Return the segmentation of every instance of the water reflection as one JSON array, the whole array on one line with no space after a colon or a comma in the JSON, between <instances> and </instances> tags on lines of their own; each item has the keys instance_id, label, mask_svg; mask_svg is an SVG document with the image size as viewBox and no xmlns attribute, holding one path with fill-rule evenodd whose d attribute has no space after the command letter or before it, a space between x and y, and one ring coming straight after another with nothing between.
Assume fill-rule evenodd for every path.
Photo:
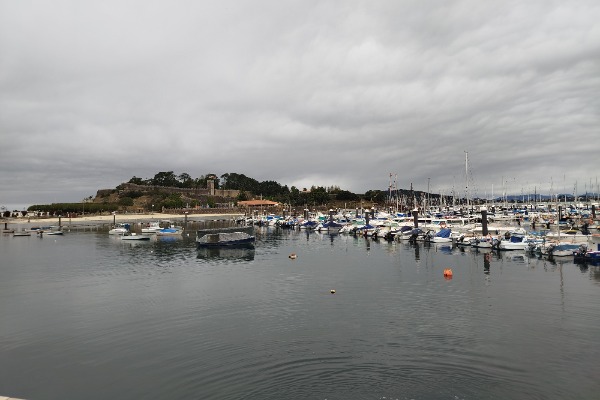
<instances>
[{"instance_id":1,"label":"water reflection","mask_svg":"<svg viewBox=\"0 0 600 400\"><path fill-rule=\"evenodd\" d=\"M254 260L255 256L255 250L253 246L241 247L203 248L197 249L197 259L210 260L248 261Z\"/></svg>"},{"instance_id":2,"label":"water reflection","mask_svg":"<svg viewBox=\"0 0 600 400\"><path fill-rule=\"evenodd\" d=\"M491 263L490 264L491 259L491 255L489 252L483 254L484 268L484 273L488 275L489 275L490 271L490 267Z\"/></svg>"},{"instance_id":3,"label":"water reflection","mask_svg":"<svg viewBox=\"0 0 600 400\"><path fill-rule=\"evenodd\" d=\"M462 248L443 248L417 243L392 243L358 237L266 228L258 228L256 248L197 249L194 238L154 239L148 243L129 243L113 240L104 233L73 234L57 240L16 240L0 237L2 264L0 271L0 358L16 361L0 375L0 387L22 398L62 398L68 392L72 398L201 398L205 399L306 398L597 398L598 384L590 376L597 363L597 351L600 266L573 266L571 257L563 260L565 267L555 267L559 261L524 254ZM454 279L445 281L443 269L454 269ZM300 256L292 263L288 257L293 252ZM31 375L44 384L31 385ZM523 261L532 268L520 268Z\"/></svg>"}]
</instances>

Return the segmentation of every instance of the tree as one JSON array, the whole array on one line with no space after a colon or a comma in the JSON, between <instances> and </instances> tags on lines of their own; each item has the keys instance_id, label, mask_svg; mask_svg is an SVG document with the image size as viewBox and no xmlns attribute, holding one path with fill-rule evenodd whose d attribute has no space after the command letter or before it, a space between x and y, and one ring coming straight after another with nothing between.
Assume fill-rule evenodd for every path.
<instances>
[{"instance_id":1,"label":"tree","mask_svg":"<svg viewBox=\"0 0 600 400\"><path fill-rule=\"evenodd\" d=\"M238 201L246 201L248 200L248 196L246 192L242 190L241 190L238 195L237 198Z\"/></svg>"},{"instance_id":2,"label":"tree","mask_svg":"<svg viewBox=\"0 0 600 400\"><path fill-rule=\"evenodd\" d=\"M179 183L179 187L186 188L192 188L194 184L194 181L192 177L187 173L183 173L178 176Z\"/></svg>"},{"instance_id":3,"label":"tree","mask_svg":"<svg viewBox=\"0 0 600 400\"><path fill-rule=\"evenodd\" d=\"M274 181L262 181L258 186L258 193L266 197L273 199L282 195L287 195L284 190L282 186L278 183Z\"/></svg>"},{"instance_id":4,"label":"tree","mask_svg":"<svg viewBox=\"0 0 600 400\"><path fill-rule=\"evenodd\" d=\"M152 185L158 186L169 187L177 187L179 182L176 176L172 170L167 172L161 172L157 173L151 181Z\"/></svg>"},{"instance_id":5,"label":"tree","mask_svg":"<svg viewBox=\"0 0 600 400\"><path fill-rule=\"evenodd\" d=\"M324 187L316 187L312 186L311 189L309 196L310 199L313 203L321 205L327 204L330 200L330 197L327 191Z\"/></svg>"},{"instance_id":6,"label":"tree","mask_svg":"<svg viewBox=\"0 0 600 400\"><path fill-rule=\"evenodd\" d=\"M223 189L234 190L242 190L251 192L256 194L260 192L259 183L257 180L248 177L243 174L231 173L227 173L220 176L225 182L222 186Z\"/></svg>"},{"instance_id":7,"label":"tree","mask_svg":"<svg viewBox=\"0 0 600 400\"><path fill-rule=\"evenodd\" d=\"M122 206L133 206L134 202L132 198L130 197L123 197L119 199L118 204Z\"/></svg>"},{"instance_id":8,"label":"tree","mask_svg":"<svg viewBox=\"0 0 600 400\"><path fill-rule=\"evenodd\" d=\"M343 190L339 190L335 193L336 195L336 199L342 201L355 201L359 200L359 196L356 194L349 191Z\"/></svg>"},{"instance_id":9,"label":"tree","mask_svg":"<svg viewBox=\"0 0 600 400\"><path fill-rule=\"evenodd\" d=\"M141 179L143 178L139 178L135 176L134 176L129 180L128 184L129 183L140 185L144 185L145 181Z\"/></svg>"},{"instance_id":10,"label":"tree","mask_svg":"<svg viewBox=\"0 0 600 400\"><path fill-rule=\"evenodd\" d=\"M184 202L181 196L182 195L178 193L174 193L170 195L163 201L162 205L166 208L181 208L184 206Z\"/></svg>"},{"instance_id":11,"label":"tree","mask_svg":"<svg viewBox=\"0 0 600 400\"><path fill-rule=\"evenodd\" d=\"M386 192L379 190L370 190L366 192L365 193L364 197L369 201L376 203L384 203L386 198Z\"/></svg>"}]
</instances>

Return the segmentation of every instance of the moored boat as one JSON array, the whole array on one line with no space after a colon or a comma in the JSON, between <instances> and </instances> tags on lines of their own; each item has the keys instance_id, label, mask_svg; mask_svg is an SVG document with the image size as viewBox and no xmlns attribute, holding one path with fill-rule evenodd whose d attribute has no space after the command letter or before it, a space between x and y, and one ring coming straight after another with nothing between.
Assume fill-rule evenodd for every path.
<instances>
[{"instance_id":1,"label":"moored boat","mask_svg":"<svg viewBox=\"0 0 600 400\"><path fill-rule=\"evenodd\" d=\"M160 230L156 231L156 235L159 236L171 236L182 235L183 233L183 229L178 227L172 227L170 228L164 228Z\"/></svg>"},{"instance_id":2,"label":"moored boat","mask_svg":"<svg viewBox=\"0 0 600 400\"><path fill-rule=\"evenodd\" d=\"M121 236L121 239L124 240L131 240L144 241L148 241L150 240L150 236L144 235L138 235L135 233L128 233L130 234L125 234Z\"/></svg>"},{"instance_id":3,"label":"moored boat","mask_svg":"<svg viewBox=\"0 0 600 400\"><path fill-rule=\"evenodd\" d=\"M438 243L448 243L452 242L451 234L452 232L450 228L442 228L431 238L431 242Z\"/></svg>"},{"instance_id":4,"label":"moored boat","mask_svg":"<svg viewBox=\"0 0 600 400\"><path fill-rule=\"evenodd\" d=\"M230 246L253 245L256 237L245 232L237 232L225 232L209 233L197 238L196 242L198 247L213 247Z\"/></svg>"},{"instance_id":5,"label":"moored boat","mask_svg":"<svg viewBox=\"0 0 600 400\"><path fill-rule=\"evenodd\" d=\"M130 224L119 224L108 231L109 235L124 235L130 232Z\"/></svg>"},{"instance_id":6,"label":"moored boat","mask_svg":"<svg viewBox=\"0 0 600 400\"><path fill-rule=\"evenodd\" d=\"M574 243L560 242L558 243L553 243L548 246L547 250L547 254L556 257L563 257L574 256L574 254L580 250L580 243Z\"/></svg>"},{"instance_id":7,"label":"moored boat","mask_svg":"<svg viewBox=\"0 0 600 400\"><path fill-rule=\"evenodd\" d=\"M156 221L152 221L152 222L145 224L141 229L142 234L154 234L163 229L160 225L160 222Z\"/></svg>"}]
</instances>

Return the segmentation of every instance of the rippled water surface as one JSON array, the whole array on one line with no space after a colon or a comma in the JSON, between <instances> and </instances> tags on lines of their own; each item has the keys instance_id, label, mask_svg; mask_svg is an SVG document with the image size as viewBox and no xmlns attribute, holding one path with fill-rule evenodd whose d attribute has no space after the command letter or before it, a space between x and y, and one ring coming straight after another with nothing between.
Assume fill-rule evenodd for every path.
<instances>
[{"instance_id":1,"label":"rippled water surface","mask_svg":"<svg viewBox=\"0 0 600 400\"><path fill-rule=\"evenodd\" d=\"M261 229L255 249L223 249L197 250L193 238L128 243L98 232L68 233L61 237L0 237L0 395L34 399L459 399L600 399L600 268L575 265L571 259L551 261L527 257L520 253L483 253L445 247L388 243L353 237ZM444 279L443 269L452 268L453 279Z\"/></svg>"}]
</instances>

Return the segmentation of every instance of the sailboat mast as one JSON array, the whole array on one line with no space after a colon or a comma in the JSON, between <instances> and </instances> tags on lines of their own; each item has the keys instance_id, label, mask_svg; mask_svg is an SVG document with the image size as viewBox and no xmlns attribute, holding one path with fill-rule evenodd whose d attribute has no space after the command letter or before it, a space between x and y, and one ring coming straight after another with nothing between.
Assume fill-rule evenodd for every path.
<instances>
[{"instance_id":1,"label":"sailboat mast","mask_svg":"<svg viewBox=\"0 0 600 400\"><path fill-rule=\"evenodd\" d=\"M465 192L466 196L467 212L469 209L469 201L468 182L468 153L469 152L465 151Z\"/></svg>"}]
</instances>

